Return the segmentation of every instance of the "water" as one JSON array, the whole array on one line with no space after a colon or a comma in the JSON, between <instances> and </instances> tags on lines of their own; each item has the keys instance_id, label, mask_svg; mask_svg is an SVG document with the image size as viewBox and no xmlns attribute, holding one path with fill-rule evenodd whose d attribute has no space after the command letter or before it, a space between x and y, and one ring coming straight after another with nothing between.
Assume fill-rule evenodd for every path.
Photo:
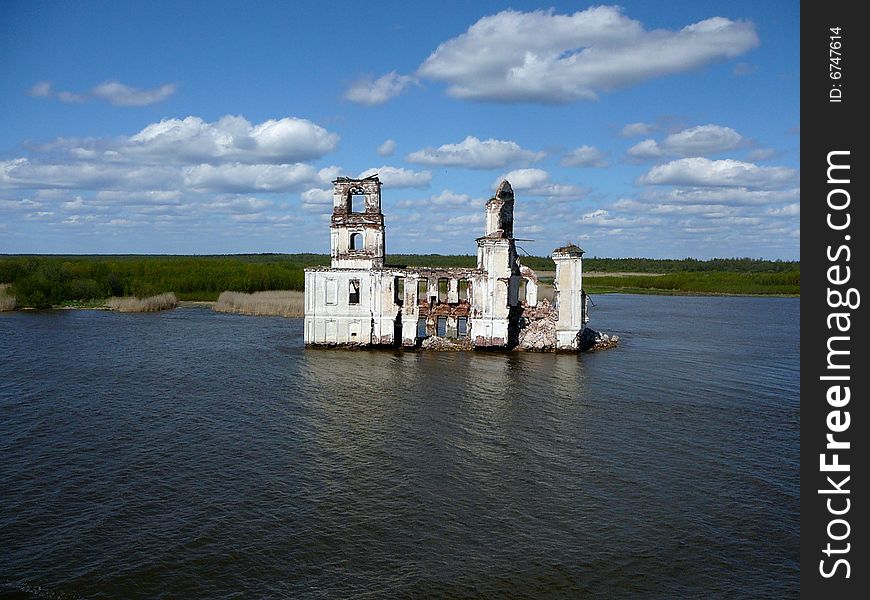
<instances>
[{"instance_id":1,"label":"water","mask_svg":"<svg viewBox=\"0 0 870 600\"><path fill-rule=\"evenodd\" d=\"M598 296L592 325L621 337L619 348L596 354L564 355L305 350L300 320L224 315L193 307L160 314L123 314L88 311L0 313L0 595L9 598L362 598L791 597L798 592L799 299L698 297Z\"/></svg>"}]
</instances>

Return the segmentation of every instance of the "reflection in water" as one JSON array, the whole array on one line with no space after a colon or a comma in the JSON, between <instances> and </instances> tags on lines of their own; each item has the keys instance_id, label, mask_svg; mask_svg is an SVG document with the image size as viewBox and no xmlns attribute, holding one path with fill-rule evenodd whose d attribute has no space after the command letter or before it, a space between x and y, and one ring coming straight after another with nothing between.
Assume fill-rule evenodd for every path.
<instances>
[{"instance_id":1,"label":"reflection in water","mask_svg":"<svg viewBox=\"0 0 870 600\"><path fill-rule=\"evenodd\" d=\"M301 321L220 315L196 308L155 315L84 312L0 314L0 459L0 546L0 589L91 597L223 597L227 596L360 597L474 596L551 597L701 597L723 595L779 597L797 592L798 337L799 301L790 299L610 297L597 299L596 325L621 337L620 347L601 354L567 355L309 350L301 346Z\"/></svg>"}]
</instances>

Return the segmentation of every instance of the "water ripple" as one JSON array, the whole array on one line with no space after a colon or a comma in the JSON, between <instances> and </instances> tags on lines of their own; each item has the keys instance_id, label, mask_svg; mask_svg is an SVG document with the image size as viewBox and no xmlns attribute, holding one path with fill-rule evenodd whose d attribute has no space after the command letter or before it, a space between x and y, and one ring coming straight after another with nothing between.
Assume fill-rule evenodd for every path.
<instances>
[{"instance_id":1,"label":"water ripple","mask_svg":"<svg viewBox=\"0 0 870 600\"><path fill-rule=\"evenodd\" d=\"M345 352L302 348L300 321L216 314L192 307L154 316L77 311L0 314L0 480L0 595L12 598L217 598L262 597L346 598L435 597L784 597L798 590L798 300L786 299L609 297L599 299L595 323L623 338L616 350L583 356L475 353Z\"/></svg>"}]
</instances>

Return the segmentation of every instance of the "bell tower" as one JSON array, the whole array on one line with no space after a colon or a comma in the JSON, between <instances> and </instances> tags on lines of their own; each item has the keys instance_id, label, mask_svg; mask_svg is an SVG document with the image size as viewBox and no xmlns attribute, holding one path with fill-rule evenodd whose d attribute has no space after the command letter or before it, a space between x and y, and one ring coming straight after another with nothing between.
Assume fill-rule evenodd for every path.
<instances>
[{"instance_id":1,"label":"bell tower","mask_svg":"<svg viewBox=\"0 0 870 600\"><path fill-rule=\"evenodd\" d=\"M331 267L338 269L370 269L383 267L385 251L385 231L384 218L381 208L381 182L375 174L362 179L340 177L334 180L333 211L331 222Z\"/></svg>"}]
</instances>

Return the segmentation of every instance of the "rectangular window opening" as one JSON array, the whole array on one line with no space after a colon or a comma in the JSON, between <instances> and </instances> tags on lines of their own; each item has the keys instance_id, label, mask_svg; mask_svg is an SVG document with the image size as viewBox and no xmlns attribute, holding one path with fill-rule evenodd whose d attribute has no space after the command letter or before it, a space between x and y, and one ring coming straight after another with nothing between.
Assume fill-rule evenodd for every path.
<instances>
[{"instance_id":1,"label":"rectangular window opening","mask_svg":"<svg viewBox=\"0 0 870 600\"><path fill-rule=\"evenodd\" d=\"M404 302L404 277L397 276L394 280L394 303L400 306L402 306Z\"/></svg>"},{"instance_id":2,"label":"rectangular window opening","mask_svg":"<svg viewBox=\"0 0 870 600\"><path fill-rule=\"evenodd\" d=\"M439 316L437 319L436 335L439 337L445 337L447 332L447 317L443 316Z\"/></svg>"},{"instance_id":3,"label":"rectangular window opening","mask_svg":"<svg viewBox=\"0 0 870 600\"><path fill-rule=\"evenodd\" d=\"M468 301L468 290L469 284L468 280L460 279L458 282L458 297L460 301Z\"/></svg>"},{"instance_id":4,"label":"rectangular window opening","mask_svg":"<svg viewBox=\"0 0 870 600\"><path fill-rule=\"evenodd\" d=\"M420 299L425 300L427 299L428 287L428 278L419 278L417 284L417 293L418 303Z\"/></svg>"},{"instance_id":5,"label":"rectangular window opening","mask_svg":"<svg viewBox=\"0 0 870 600\"><path fill-rule=\"evenodd\" d=\"M349 282L349 291L348 304L354 305L359 304L360 300L360 280L356 279L351 279Z\"/></svg>"},{"instance_id":6,"label":"rectangular window opening","mask_svg":"<svg viewBox=\"0 0 870 600\"><path fill-rule=\"evenodd\" d=\"M457 335L459 338L463 338L467 337L468 333L467 317L457 317Z\"/></svg>"},{"instance_id":7,"label":"rectangular window opening","mask_svg":"<svg viewBox=\"0 0 870 600\"><path fill-rule=\"evenodd\" d=\"M447 302L448 298L449 280L446 278L438 278L438 295L437 297L439 302Z\"/></svg>"}]
</instances>

